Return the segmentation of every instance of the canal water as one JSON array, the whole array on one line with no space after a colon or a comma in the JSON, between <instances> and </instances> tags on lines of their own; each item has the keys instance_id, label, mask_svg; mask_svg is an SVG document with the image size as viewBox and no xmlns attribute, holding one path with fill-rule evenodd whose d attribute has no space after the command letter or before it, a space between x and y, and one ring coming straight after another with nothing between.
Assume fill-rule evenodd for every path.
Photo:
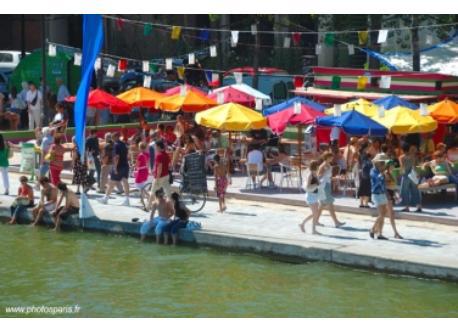
<instances>
[{"instance_id":1,"label":"canal water","mask_svg":"<svg viewBox=\"0 0 458 333\"><path fill-rule=\"evenodd\" d=\"M83 317L458 317L458 284L364 271L323 263L292 264L252 255L183 246L175 248L139 242L136 238L83 232L55 233L44 228L31 228L27 226L11 226L0 224L0 316L12 316L5 313L5 307L22 306L70 306L77 305L82 308L76 316Z\"/></svg>"}]
</instances>

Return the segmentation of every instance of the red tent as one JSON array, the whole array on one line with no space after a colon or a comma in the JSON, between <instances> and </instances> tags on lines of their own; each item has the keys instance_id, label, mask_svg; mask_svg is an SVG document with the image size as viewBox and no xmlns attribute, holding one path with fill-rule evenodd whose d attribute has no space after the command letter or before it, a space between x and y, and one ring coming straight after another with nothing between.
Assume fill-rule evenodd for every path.
<instances>
[{"instance_id":1,"label":"red tent","mask_svg":"<svg viewBox=\"0 0 458 333\"><path fill-rule=\"evenodd\" d=\"M297 125L304 126L316 123L315 122L316 118L325 116L323 113L316 110L309 106L304 104L300 104L300 112L295 114L295 107L294 105L282 111L267 116L268 125L273 131L278 134L282 134L288 125Z\"/></svg>"},{"instance_id":2,"label":"red tent","mask_svg":"<svg viewBox=\"0 0 458 333\"><path fill-rule=\"evenodd\" d=\"M88 106L98 109L104 109L109 108L112 114L126 114L130 112L130 105L126 103L118 98L100 89L94 89L89 92L88 99ZM76 100L76 96L71 96L65 99L68 102L74 103Z\"/></svg>"},{"instance_id":3,"label":"red tent","mask_svg":"<svg viewBox=\"0 0 458 333\"><path fill-rule=\"evenodd\" d=\"M213 92L207 96L217 101L218 93L222 93L224 98L223 103L235 103L243 105L247 107L254 108L255 106L255 97L246 93L236 89L230 86L226 86L228 87L223 88L217 92Z\"/></svg>"}]
</instances>

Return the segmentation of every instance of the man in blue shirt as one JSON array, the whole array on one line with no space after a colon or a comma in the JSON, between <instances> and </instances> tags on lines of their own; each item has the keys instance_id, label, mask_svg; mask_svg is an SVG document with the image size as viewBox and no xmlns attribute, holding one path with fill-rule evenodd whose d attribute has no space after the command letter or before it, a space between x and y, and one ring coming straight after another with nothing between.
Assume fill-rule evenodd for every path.
<instances>
[{"instance_id":1,"label":"man in blue shirt","mask_svg":"<svg viewBox=\"0 0 458 333\"><path fill-rule=\"evenodd\" d=\"M374 166L370 172L371 189L371 193L372 201L378 210L378 215L374 224L369 233L371 238L375 238L381 240L388 240L382 233L384 222L385 217L387 213L387 201L385 179L383 172L385 168L385 164L389 158L383 153L381 153L376 155L372 161Z\"/></svg>"},{"instance_id":2,"label":"man in blue shirt","mask_svg":"<svg viewBox=\"0 0 458 333\"><path fill-rule=\"evenodd\" d=\"M122 183L126 197L122 205L129 206L129 187L128 180L129 174L128 153L128 149L125 143L120 140L120 134L121 133L117 132L113 134L114 143L113 152L113 166L112 171L110 175L110 180L105 196L99 200L102 204L107 204L110 195L115 185Z\"/></svg>"}]
</instances>

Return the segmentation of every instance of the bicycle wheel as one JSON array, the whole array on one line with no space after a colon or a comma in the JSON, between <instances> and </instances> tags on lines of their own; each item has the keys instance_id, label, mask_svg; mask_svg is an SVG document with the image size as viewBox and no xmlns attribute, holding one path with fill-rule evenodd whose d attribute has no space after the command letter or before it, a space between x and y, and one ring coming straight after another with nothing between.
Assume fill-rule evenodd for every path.
<instances>
[{"instance_id":1,"label":"bicycle wheel","mask_svg":"<svg viewBox=\"0 0 458 333\"><path fill-rule=\"evenodd\" d=\"M206 203L207 197L207 193L202 192L198 193L194 192L195 193L187 192L181 192L180 194L181 200L192 213L194 213L198 212L202 210Z\"/></svg>"}]
</instances>

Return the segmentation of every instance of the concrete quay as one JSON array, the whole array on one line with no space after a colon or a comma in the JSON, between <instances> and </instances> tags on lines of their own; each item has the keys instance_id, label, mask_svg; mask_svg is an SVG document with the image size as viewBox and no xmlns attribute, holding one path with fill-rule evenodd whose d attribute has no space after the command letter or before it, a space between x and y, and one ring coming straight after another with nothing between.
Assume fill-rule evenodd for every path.
<instances>
[{"instance_id":1,"label":"concrete quay","mask_svg":"<svg viewBox=\"0 0 458 333\"><path fill-rule=\"evenodd\" d=\"M433 223L402 220L397 221L399 233L406 239L395 241L389 222L385 226L385 234L390 241L371 240L368 231L373 221L373 217L344 213L340 213L338 218L347 224L341 229L334 228L329 216L325 214L321 220L326 226L318 229L323 235L312 235L310 231L311 225L306 225L307 233L300 232L298 224L309 212L308 208L230 199L228 203L228 211L223 214L217 213L217 203L211 199L202 211L190 219L201 223L202 229L190 231L180 230L180 239L189 244L219 248L228 251L241 251L276 257L285 260L298 262L313 261L323 261L371 270L458 282L458 227ZM94 200L98 195L90 194L90 200L97 217L84 220L73 217L62 223L65 228L134 236L139 238L140 223L132 222L132 218L146 219L148 214L140 209L139 199L131 198L131 207L118 206L123 199L114 195L109 205L103 205ZM10 216L9 207L13 200L13 196L0 196L0 216L5 217ZM32 213L28 212L25 216L21 216L21 223L30 223ZM17 183L17 177L12 179L13 189ZM47 218L47 225L52 222ZM149 236L154 236L152 231Z\"/></svg>"}]
</instances>

